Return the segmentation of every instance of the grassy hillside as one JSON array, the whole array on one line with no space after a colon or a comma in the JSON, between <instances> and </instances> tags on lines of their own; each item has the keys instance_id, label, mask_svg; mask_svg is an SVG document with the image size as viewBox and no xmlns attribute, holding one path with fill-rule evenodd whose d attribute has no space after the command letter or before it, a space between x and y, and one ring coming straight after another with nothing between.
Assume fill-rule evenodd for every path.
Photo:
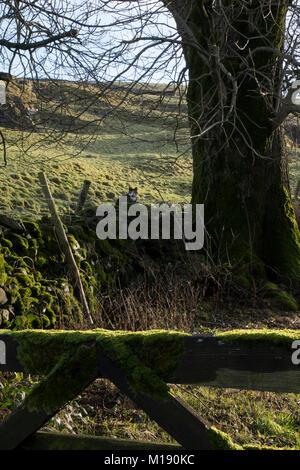
<instances>
[{"instance_id":1,"label":"grassy hillside","mask_svg":"<svg viewBox=\"0 0 300 470\"><path fill-rule=\"evenodd\" d=\"M122 91L111 90L102 100L98 100L98 90L90 86L77 90L72 83L47 84L42 82L35 94L26 86L9 85L8 102L15 102L19 93L26 106L33 106L40 110L34 119L40 123L28 129L1 128L7 141L7 153L8 165L0 171L0 188L1 192L0 211L7 213L38 216L46 211L37 177L38 173L41 169L46 172L51 183L54 195L61 212L69 212L71 204L75 202L84 179L90 179L92 183L89 202L93 204L112 202L131 185L139 187L140 201L153 201L189 202L191 190L191 158L188 139L188 126L186 113L178 114L178 96L169 96L160 104L158 96L148 95L139 96L133 93L127 95ZM175 126L177 129L176 144L173 139ZM39 103L37 98L42 95L45 103ZM114 108L121 98L122 102L118 108Z\"/></svg>"}]
</instances>

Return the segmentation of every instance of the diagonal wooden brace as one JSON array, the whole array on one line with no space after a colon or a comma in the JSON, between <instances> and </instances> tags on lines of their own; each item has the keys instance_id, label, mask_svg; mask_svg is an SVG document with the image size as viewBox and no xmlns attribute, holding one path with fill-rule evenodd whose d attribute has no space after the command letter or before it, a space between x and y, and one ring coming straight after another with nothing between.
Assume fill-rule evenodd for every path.
<instances>
[{"instance_id":1,"label":"diagonal wooden brace","mask_svg":"<svg viewBox=\"0 0 300 470\"><path fill-rule=\"evenodd\" d=\"M43 381L39 382L27 396L22 405L9 415L0 425L0 450L12 450L16 448L27 438L37 431L47 422L69 401L75 398L86 387L99 376L99 372L96 366L90 370L81 363L81 357L90 351L90 346L82 345L78 349L76 354L60 361ZM55 405L51 407L46 401L43 402L47 388L49 389L57 377L59 377L60 387L65 386L63 395L58 391L57 401ZM33 404L40 401L39 409L34 409Z\"/></svg>"},{"instance_id":2,"label":"diagonal wooden brace","mask_svg":"<svg viewBox=\"0 0 300 470\"><path fill-rule=\"evenodd\" d=\"M187 405L181 400L169 394L165 400L155 398L142 394L133 392L129 384L125 373L115 362L110 359L106 351L100 345L98 346L99 356L99 368L103 376L107 378L115 384L119 389L123 393L135 402L150 418L154 420L186 449L191 449L196 450L200 449L210 450L212 447L207 435L207 431L210 426L202 419Z\"/></svg>"}]
</instances>

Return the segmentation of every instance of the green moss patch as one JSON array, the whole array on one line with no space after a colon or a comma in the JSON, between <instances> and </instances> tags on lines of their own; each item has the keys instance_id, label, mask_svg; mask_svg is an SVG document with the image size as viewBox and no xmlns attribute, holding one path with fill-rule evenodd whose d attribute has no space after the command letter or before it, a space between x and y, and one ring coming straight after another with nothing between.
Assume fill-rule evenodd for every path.
<instances>
[{"instance_id":1,"label":"green moss patch","mask_svg":"<svg viewBox=\"0 0 300 470\"><path fill-rule=\"evenodd\" d=\"M274 451L299 450L295 448L283 447L280 448L278 447L264 446L260 445L252 444L248 444L250 445L244 445L243 448L245 450L255 450L270 451Z\"/></svg>"},{"instance_id":2,"label":"green moss patch","mask_svg":"<svg viewBox=\"0 0 300 470\"><path fill-rule=\"evenodd\" d=\"M233 443L229 435L219 430L212 426L207 432L210 441L214 450L243 450L243 447L237 444Z\"/></svg>"},{"instance_id":3,"label":"green moss patch","mask_svg":"<svg viewBox=\"0 0 300 470\"><path fill-rule=\"evenodd\" d=\"M269 282L264 285L264 296L269 302L272 307L280 310L291 311L296 311L300 308L292 295L287 293L286 291L280 290L278 286L273 283Z\"/></svg>"},{"instance_id":4,"label":"green moss patch","mask_svg":"<svg viewBox=\"0 0 300 470\"><path fill-rule=\"evenodd\" d=\"M31 328L76 327L83 319L78 291L72 287L74 283L52 227L48 224L24 221L25 232L17 234L9 231L4 234L0 232L0 284L4 289L8 296L13 312L10 319L2 323L2 327L13 329ZM98 240L96 233L87 226L83 227L78 224L77 228L67 226L68 237L73 250L75 260L80 270L83 285L91 313L95 313L98 308L97 294L99 290L104 291L113 285L120 272L130 260L124 247L113 247L106 241Z\"/></svg>"},{"instance_id":5,"label":"green moss patch","mask_svg":"<svg viewBox=\"0 0 300 470\"><path fill-rule=\"evenodd\" d=\"M38 330L12 331L0 330L0 334L7 333L19 343L18 352L18 358L27 373L38 375L52 374L54 368L59 367L60 361L67 361L64 367L68 368L67 362L77 354L77 350L83 345L93 347L93 354L82 359L80 365L84 363L85 367L90 370L95 370L94 359L98 342L105 349L113 360L117 361L126 373L133 391L161 398L165 398L169 390L165 382L176 368L178 358L183 351L183 343L182 338L187 334L176 332L157 330L141 332L113 331L97 329L89 331L60 331L55 330L49 331Z\"/></svg>"},{"instance_id":6,"label":"green moss patch","mask_svg":"<svg viewBox=\"0 0 300 470\"><path fill-rule=\"evenodd\" d=\"M248 330L239 330L229 331L218 333L214 336L220 337L225 340L238 342L250 344L258 343L269 343L280 346L285 346L288 348L290 348L293 341L300 339L300 330L260 330L250 329Z\"/></svg>"},{"instance_id":7,"label":"green moss patch","mask_svg":"<svg viewBox=\"0 0 300 470\"><path fill-rule=\"evenodd\" d=\"M63 354L55 366L48 375L45 380L36 385L26 398L25 405L30 411L43 409L46 413L50 413L62 407L77 394L81 392L90 382L96 378L97 374L97 356L95 347L85 345L81 345L72 355L67 351ZM89 367L78 367L84 363Z\"/></svg>"},{"instance_id":8,"label":"green moss patch","mask_svg":"<svg viewBox=\"0 0 300 470\"><path fill-rule=\"evenodd\" d=\"M255 444L249 444L241 446L233 442L229 435L219 430L212 426L207 432L210 441L214 450L262 450L266 451L283 450L297 450L296 448L292 448L286 447L281 448L268 446L263 446Z\"/></svg>"}]
</instances>

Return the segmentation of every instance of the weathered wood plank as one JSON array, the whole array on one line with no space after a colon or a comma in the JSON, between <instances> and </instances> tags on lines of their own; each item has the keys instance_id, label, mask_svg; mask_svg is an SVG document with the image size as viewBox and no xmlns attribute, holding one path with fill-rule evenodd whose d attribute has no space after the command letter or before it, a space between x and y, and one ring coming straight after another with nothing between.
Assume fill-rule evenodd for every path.
<instances>
[{"instance_id":1,"label":"weathered wood plank","mask_svg":"<svg viewBox=\"0 0 300 470\"><path fill-rule=\"evenodd\" d=\"M236 344L226 341L221 338L199 335L184 338L184 352L180 358L177 370L167 382L181 384L197 384L221 387L263 391L271 391L281 393L300 393L300 366L294 365L291 358L293 350L289 351L287 347L277 346L271 343Z\"/></svg>"},{"instance_id":2,"label":"weathered wood plank","mask_svg":"<svg viewBox=\"0 0 300 470\"><path fill-rule=\"evenodd\" d=\"M26 407L22 406L10 414L0 425L0 450L13 450L25 439L43 426L55 413L50 415L42 411L29 411Z\"/></svg>"},{"instance_id":3,"label":"weathered wood plank","mask_svg":"<svg viewBox=\"0 0 300 470\"><path fill-rule=\"evenodd\" d=\"M300 365L293 365L291 358L293 350L289 351L288 348L267 344L240 345L229 342L217 337L199 335L184 337L184 352L178 360L178 369L169 377L165 378L167 382L171 383L197 385L207 385L216 387L235 388L249 390L271 391L281 393L300 393ZM0 364L0 371L24 371L17 358L17 342L8 335L2 334L0 338L6 345L6 364Z\"/></svg>"},{"instance_id":4,"label":"weathered wood plank","mask_svg":"<svg viewBox=\"0 0 300 470\"><path fill-rule=\"evenodd\" d=\"M122 439L117 439L105 437L84 435L76 435L61 433L52 433L39 431L23 442L18 448L18 450L109 450L113 451L124 450L132 450L157 451L163 450L168 451L178 451L182 450L182 447L176 444L157 443L142 441L138 441Z\"/></svg>"},{"instance_id":5,"label":"weathered wood plank","mask_svg":"<svg viewBox=\"0 0 300 470\"><path fill-rule=\"evenodd\" d=\"M136 403L136 405L146 412L149 417L154 420L178 442L186 449L201 450L210 450L212 447L207 435L207 431L210 426L205 420L200 418L190 407L181 400L170 395L164 400L154 398L141 394L133 392L127 380L126 374L115 362L111 360L105 350L99 344L99 368L104 376L114 383L120 390Z\"/></svg>"}]
</instances>

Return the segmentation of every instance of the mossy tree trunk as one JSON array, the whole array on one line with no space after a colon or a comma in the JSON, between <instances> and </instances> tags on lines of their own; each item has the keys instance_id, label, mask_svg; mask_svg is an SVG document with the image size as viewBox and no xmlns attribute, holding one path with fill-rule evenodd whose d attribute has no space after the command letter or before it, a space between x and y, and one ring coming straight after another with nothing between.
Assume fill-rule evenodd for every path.
<instances>
[{"instance_id":1,"label":"mossy tree trunk","mask_svg":"<svg viewBox=\"0 0 300 470\"><path fill-rule=\"evenodd\" d=\"M194 171L192 203L205 203L205 222L208 235L207 245L216 261L246 268L246 272L261 277L269 276L276 279L300 281L300 236L290 199L283 135L280 128L274 126L274 118L280 92L282 61L278 52L282 50L284 34L285 8L282 2L275 2L271 8L269 2L259 2L223 1L224 13L228 14L226 21L217 15L212 1L189 1L181 12L181 21L178 16L179 2L175 0L171 9L184 42L184 53L189 73L189 81L187 97L191 131ZM229 26L227 21L230 14L232 19ZM201 135L204 128L210 129ZM185 15L185 24L181 22Z\"/></svg>"}]
</instances>

